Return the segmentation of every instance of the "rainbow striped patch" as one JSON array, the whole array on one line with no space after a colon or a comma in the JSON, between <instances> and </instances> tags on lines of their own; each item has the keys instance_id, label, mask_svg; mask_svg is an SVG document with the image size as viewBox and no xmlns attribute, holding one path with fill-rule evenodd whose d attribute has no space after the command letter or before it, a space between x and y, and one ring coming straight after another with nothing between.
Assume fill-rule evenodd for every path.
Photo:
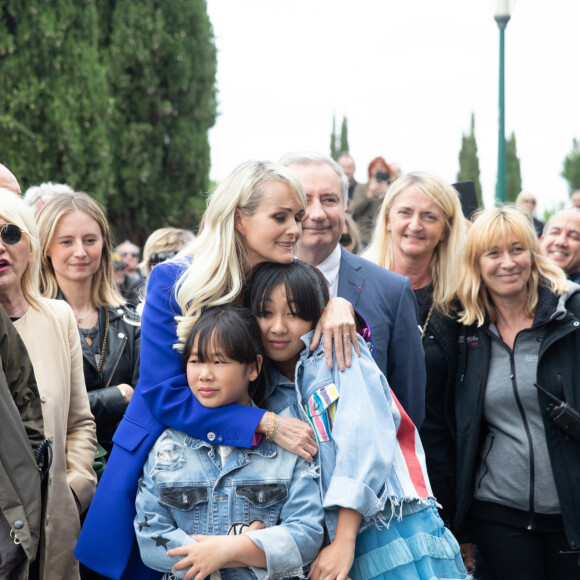
<instances>
[{"instance_id":1,"label":"rainbow striped patch","mask_svg":"<svg viewBox=\"0 0 580 580\"><path fill-rule=\"evenodd\" d=\"M336 402L339 397L339 393L334 383L333 383L319 389L310 396L304 408L309 418L314 431L317 437L318 442L326 442L332 440L331 433L336 411Z\"/></svg>"}]
</instances>

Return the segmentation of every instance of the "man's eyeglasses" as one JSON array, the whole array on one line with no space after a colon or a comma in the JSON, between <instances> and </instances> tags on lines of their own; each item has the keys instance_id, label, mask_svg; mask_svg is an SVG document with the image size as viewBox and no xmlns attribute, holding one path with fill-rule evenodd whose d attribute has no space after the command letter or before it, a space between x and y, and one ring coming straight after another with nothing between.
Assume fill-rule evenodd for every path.
<instances>
[{"instance_id":1,"label":"man's eyeglasses","mask_svg":"<svg viewBox=\"0 0 580 580\"><path fill-rule=\"evenodd\" d=\"M22 230L17 226L13 224L7 224L2 226L0 230L0 236L4 244L10 245L14 245L18 243L21 239L22 235Z\"/></svg>"},{"instance_id":2,"label":"man's eyeglasses","mask_svg":"<svg viewBox=\"0 0 580 580\"><path fill-rule=\"evenodd\" d=\"M120 254L122 258L126 258L126 257L130 256L134 258L138 258L139 256L139 252L121 252Z\"/></svg>"}]
</instances>

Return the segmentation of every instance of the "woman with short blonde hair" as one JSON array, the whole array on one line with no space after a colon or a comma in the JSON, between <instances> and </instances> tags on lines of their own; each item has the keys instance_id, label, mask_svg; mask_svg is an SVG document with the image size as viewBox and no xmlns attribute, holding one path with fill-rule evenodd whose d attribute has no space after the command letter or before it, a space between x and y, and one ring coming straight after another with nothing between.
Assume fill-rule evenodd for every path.
<instances>
[{"instance_id":1,"label":"woman with short blonde hair","mask_svg":"<svg viewBox=\"0 0 580 580\"><path fill-rule=\"evenodd\" d=\"M460 319L464 325L460 334L455 399L457 487L456 532L465 543L472 541L478 546L490 577L499 580L557 579L570 580L578 578L577 559L568 553L580 545L580 506L577 493L580 480L580 441L552 420L549 410L555 401L563 401L580 411L580 375L577 364L580 359L580 286L566 281L564 274L543 255L529 218L513 206L484 210L476 218L468 235L457 292L461 305Z\"/></svg>"},{"instance_id":2,"label":"woman with short blonde hair","mask_svg":"<svg viewBox=\"0 0 580 580\"><path fill-rule=\"evenodd\" d=\"M40 256L38 234L32 211L19 196L8 190L0 189L0 227L3 231L0 253L2 268L0 290L0 304L13 321L30 355L42 404L42 411L46 436L51 441L52 461L48 478L39 561L40 579L56 578L70 580L79 580L79 565L72 553L80 532L80 514L87 509L96 488L96 477L92 467L96 444L95 423L91 412L83 375L82 354L74 315L68 304L40 296L38 285ZM9 228L10 236L6 236L5 228Z\"/></svg>"}]
</instances>

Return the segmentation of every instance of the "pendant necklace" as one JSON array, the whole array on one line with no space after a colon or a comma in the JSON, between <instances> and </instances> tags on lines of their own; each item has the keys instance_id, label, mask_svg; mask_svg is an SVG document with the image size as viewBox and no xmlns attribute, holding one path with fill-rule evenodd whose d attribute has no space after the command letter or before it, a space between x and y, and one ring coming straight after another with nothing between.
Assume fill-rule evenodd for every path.
<instances>
[{"instance_id":1,"label":"pendant necklace","mask_svg":"<svg viewBox=\"0 0 580 580\"><path fill-rule=\"evenodd\" d=\"M88 329L85 333L85 329L80 328L82 334L84 339L88 345L88 346L92 346L93 340L92 336L91 336L96 327L92 327L94 328Z\"/></svg>"}]
</instances>

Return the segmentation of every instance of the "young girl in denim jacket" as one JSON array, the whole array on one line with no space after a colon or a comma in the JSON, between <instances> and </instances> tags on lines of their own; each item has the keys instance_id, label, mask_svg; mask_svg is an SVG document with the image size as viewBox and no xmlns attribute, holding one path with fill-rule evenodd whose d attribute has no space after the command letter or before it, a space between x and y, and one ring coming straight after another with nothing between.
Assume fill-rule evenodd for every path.
<instances>
[{"instance_id":1,"label":"young girl in denim jacket","mask_svg":"<svg viewBox=\"0 0 580 580\"><path fill-rule=\"evenodd\" d=\"M148 567L167 573L164 577L202 580L211 574L211 580L302 577L302 567L313 560L322 544L323 534L323 516L319 488L314 478L316 474L304 460L273 443L276 422L272 417L272 424L268 434L253 448L244 448L215 445L173 429L166 429L154 444L144 468L137 495L134 525L142 560ZM183 358L189 386L203 407L214 408L235 404L253 405L253 401L262 402L264 393L259 380L262 361L259 329L249 310L231 306L222 306L207 310L198 320L184 345ZM287 409L282 415L291 415Z\"/></svg>"},{"instance_id":2,"label":"young girl in denim jacket","mask_svg":"<svg viewBox=\"0 0 580 580\"><path fill-rule=\"evenodd\" d=\"M297 417L310 421L319 441L318 461L326 527L330 544L323 548L311 567L309 577L315 580L362 580L465 579L466 575L457 541L438 516L427 475L423 449L416 429L396 399L361 337L361 357L352 356L352 366L341 373L336 367L329 369L325 361L322 344L312 353L309 349L313 329L328 297L326 284L317 271L304 263L296 261L290 264L263 264L254 272L246 297L261 328L264 350L271 362L268 371L271 384L267 407L274 412L292 405Z\"/></svg>"}]
</instances>

